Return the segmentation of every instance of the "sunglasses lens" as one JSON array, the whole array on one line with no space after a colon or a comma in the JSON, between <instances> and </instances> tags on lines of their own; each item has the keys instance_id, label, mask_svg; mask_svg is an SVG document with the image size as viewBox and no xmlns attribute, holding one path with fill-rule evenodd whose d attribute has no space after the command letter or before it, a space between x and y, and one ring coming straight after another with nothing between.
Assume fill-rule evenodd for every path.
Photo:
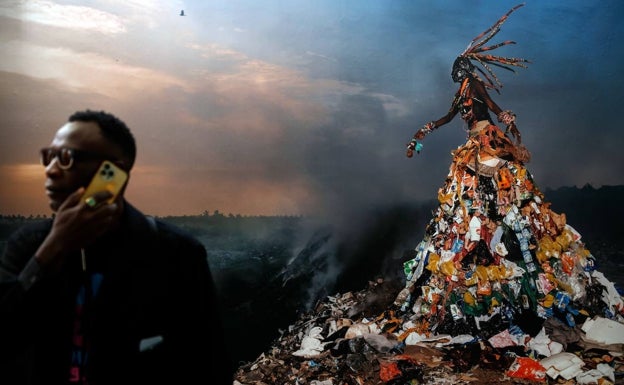
<instances>
[{"instance_id":1,"label":"sunglasses lens","mask_svg":"<svg viewBox=\"0 0 624 385\"><path fill-rule=\"evenodd\" d=\"M40 153L41 161L42 165L46 167L52 162L55 157L57 158L58 166L64 169L70 168L73 164L73 150L69 148L54 149L52 148L43 148Z\"/></svg>"},{"instance_id":2,"label":"sunglasses lens","mask_svg":"<svg viewBox=\"0 0 624 385\"><path fill-rule=\"evenodd\" d=\"M52 158L51 149L47 148L43 148L45 149L41 149L40 154L40 160L42 164L42 165L47 167L50 163Z\"/></svg>"},{"instance_id":3,"label":"sunglasses lens","mask_svg":"<svg viewBox=\"0 0 624 385\"><path fill-rule=\"evenodd\" d=\"M57 155L59 163L61 167L67 167L71 166L73 158L73 152L71 149L67 148L61 148L58 154Z\"/></svg>"}]
</instances>

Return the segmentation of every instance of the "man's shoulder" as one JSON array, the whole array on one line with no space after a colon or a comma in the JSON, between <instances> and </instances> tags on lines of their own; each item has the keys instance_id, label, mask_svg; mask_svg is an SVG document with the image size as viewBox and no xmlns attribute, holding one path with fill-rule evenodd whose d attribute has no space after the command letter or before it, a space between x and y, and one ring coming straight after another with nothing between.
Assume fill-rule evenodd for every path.
<instances>
[{"instance_id":1,"label":"man's shoulder","mask_svg":"<svg viewBox=\"0 0 624 385\"><path fill-rule=\"evenodd\" d=\"M184 229L174 224L162 219L151 217L153 218L148 217L148 221L153 221L151 226L157 229L157 234L160 239L175 244L185 244L190 246L203 248L203 246L197 238Z\"/></svg>"},{"instance_id":2,"label":"man's shoulder","mask_svg":"<svg viewBox=\"0 0 624 385\"><path fill-rule=\"evenodd\" d=\"M181 228L161 218L143 213L131 204L126 201L126 209L124 221L125 225L129 229L139 237L145 237L151 242L155 241L160 246L165 246L169 245L173 247L189 246L200 247L204 248L201 243L193 236L188 232Z\"/></svg>"},{"instance_id":3,"label":"man's shoulder","mask_svg":"<svg viewBox=\"0 0 624 385\"><path fill-rule=\"evenodd\" d=\"M35 220L27 222L18 227L10 236L11 239L31 239L35 240L40 238L43 239L51 229L52 219L43 219L39 220Z\"/></svg>"},{"instance_id":4,"label":"man's shoulder","mask_svg":"<svg viewBox=\"0 0 624 385\"><path fill-rule=\"evenodd\" d=\"M16 259L22 259L22 263L25 263L27 259L31 257L50 231L52 223L52 219L46 219L44 220L34 220L23 224L11 233L7 239L4 248L0 250L3 258Z\"/></svg>"}]
</instances>

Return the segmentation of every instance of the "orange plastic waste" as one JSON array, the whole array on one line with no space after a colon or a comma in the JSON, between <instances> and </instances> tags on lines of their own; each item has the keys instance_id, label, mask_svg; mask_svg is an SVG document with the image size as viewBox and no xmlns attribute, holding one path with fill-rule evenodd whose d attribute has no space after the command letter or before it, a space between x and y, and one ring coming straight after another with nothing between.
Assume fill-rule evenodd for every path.
<instances>
[{"instance_id":1,"label":"orange plastic waste","mask_svg":"<svg viewBox=\"0 0 624 385\"><path fill-rule=\"evenodd\" d=\"M566 252L561 255L562 267L563 271L567 274L571 276L574 269L575 264L576 260L574 255L572 253Z\"/></svg>"},{"instance_id":2,"label":"orange plastic waste","mask_svg":"<svg viewBox=\"0 0 624 385\"><path fill-rule=\"evenodd\" d=\"M545 382L546 380L546 371L544 367L537 361L528 357L517 357L506 373L507 376L517 378L525 379L534 381Z\"/></svg>"},{"instance_id":3,"label":"orange plastic waste","mask_svg":"<svg viewBox=\"0 0 624 385\"><path fill-rule=\"evenodd\" d=\"M488 295L488 296L492 294L492 290L491 283L488 281L479 281L478 284L477 289L477 293L481 295Z\"/></svg>"},{"instance_id":4,"label":"orange plastic waste","mask_svg":"<svg viewBox=\"0 0 624 385\"><path fill-rule=\"evenodd\" d=\"M439 266L440 257L439 255L435 253L431 253L429 256L428 265L425 267L433 273L436 274L439 272Z\"/></svg>"},{"instance_id":5,"label":"orange plastic waste","mask_svg":"<svg viewBox=\"0 0 624 385\"><path fill-rule=\"evenodd\" d=\"M470 306L474 306L476 303L476 301L473 295L468 291L466 291L463 296L463 299L466 304Z\"/></svg>"},{"instance_id":6,"label":"orange plastic waste","mask_svg":"<svg viewBox=\"0 0 624 385\"><path fill-rule=\"evenodd\" d=\"M507 272L504 266L500 265L499 266L495 265L492 265L487 267L487 269L488 279L494 281L499 281L506 277Z\"/></svg>"},{"instance_id":7,"label":"orange plastic waste","mask_svg":"<svg viewBox=\"0 0 624 385\"><path fill-rule=\"evenodd\" d=\"M553 257L558 258L562 250L562 245L558 241L556 242L549 236L544 236L539 240L538 245L538 249L536 255L540 263L544 263L548 261L549 258Z\"/></svg>"},{"instance_id":8,"label":"orange plastic waste","mask_svg":"<svg viewBox=\"0 0 624 385\"><path fill-rule=\"evenodd\" d=\"M475 274L471 274L473 275L465 279L465 281L464 282L466 286L473 286L477 284L478 282L478 276Z\"/></svg>"},{"instance_id":9,"label":"orange plastic waste","mask_svg":"<svg viewBox=\"0 0 624 385\"><path fill-rule=\"evenodd\" d=\"M508 168L504 167L497 171L498 172L496 176L497 182L499 189L509 189L511 186L511 182L513 178Z\"/></svg>"},{"instance_id":10,"label":"orange plastic waste","mask_svg":"<svg viewBox=\"0 0 624 385\"><path fill-rule=\"evenodd\" d=\"M487 281L488 279L488 274L487 267L481 265L476 267L475 272L476 276L478 277L479 281Z\"/></svg>"},{"instance_id":11,"label":"orange plastic waste","mask_svg":"<svg viewBox=\"0 0 624 385\"><path fill-rule=\"evenodd\" d=\"M381 361L380 364L380 368L379 375L381 380L385 382L391 381L393 379L401 375L402 373L398 367L397 362L391 361Z\"/></svg>"},{"instance_id":12,"label":"orange plastic waste","mask_svg":"<svg viewBox=\"0 0 624 385\"><path fill-rule=\"evenodd\" d=\"M542 306L545 308L551 308L554 303L555 298L552 294L548 294L540 301Z\"/></svg>"},{"instance_id":13,"label":"orange plastic waste","mask_svg":"<svg viewBox=\"0 0 624 385\"><path fill-rule=\"evenodd\" d=\"M440 272L447 276L452 276L457 275L458 271L455 266L453 261L451 260L450 260L440 264L440 269L439 267Z\"/></svg>"}]
</instances>

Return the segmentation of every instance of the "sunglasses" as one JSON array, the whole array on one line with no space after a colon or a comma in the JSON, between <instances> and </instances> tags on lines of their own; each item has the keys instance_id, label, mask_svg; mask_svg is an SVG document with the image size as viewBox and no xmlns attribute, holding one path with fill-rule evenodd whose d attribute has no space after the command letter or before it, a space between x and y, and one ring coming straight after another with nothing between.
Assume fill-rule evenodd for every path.
<instances>
[{"instance_id":1,"label":"sunglasses","mask_svg":"<svg viewBox=\"0 0 624 385\"><path fill-rule=\"evenodd\" d=\"M110 157L102 154L86 151L66 147L56 148L48 147L40 149L40 160L42 165L46 167L51 163L54 158L56 158L59 167L64 170L70 169L73 165L75 161L104 160Z\"/></svg>"}]
</instances>

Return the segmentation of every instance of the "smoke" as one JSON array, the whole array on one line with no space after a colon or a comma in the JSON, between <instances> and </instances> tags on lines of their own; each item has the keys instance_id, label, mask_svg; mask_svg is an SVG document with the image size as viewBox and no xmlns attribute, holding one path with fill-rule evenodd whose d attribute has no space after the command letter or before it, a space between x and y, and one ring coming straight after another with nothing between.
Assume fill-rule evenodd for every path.
<instances>
[{"instance_id":1,"label":"smoke","mask_svg":"<svg viewBox=\"0 0 624 385\"><path fill-rule=\"evenodd\" d=\"M398 204L361 211L348 223L344 221L337 224L323 225L318 223L299 235L299 239L304 240L304 245L294 250L295 256L281 274L284 289L291 294L300 290L301 296L299 302L303 310L310 310L318 300L337 293L361 290L370 281L379 278L392 281L403 280L402 263L413 257L412 252L422 236L434 202L426 202L417 204Z\"/></svg>"}]
</instances>

